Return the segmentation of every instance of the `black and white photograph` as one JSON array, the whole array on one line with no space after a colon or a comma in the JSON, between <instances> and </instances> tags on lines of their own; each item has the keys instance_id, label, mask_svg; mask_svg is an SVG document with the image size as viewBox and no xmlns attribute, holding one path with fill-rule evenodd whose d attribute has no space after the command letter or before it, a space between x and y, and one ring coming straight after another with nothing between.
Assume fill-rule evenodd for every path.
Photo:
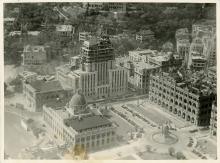
<instances>
[{"instance_id":1,"label":"black and white photograph","mask_svg":"<svg viewBox=\"0 0 220 163\"><path fill-rule=\"evenodd\" d=\"M4 160L125 160L217 160L217 154L217 36L217 3L185 2L118 2L85 1L73 2L29 2L20 0L16 2L3 2L3 38L4 82L4 112L4 128L1 134L4 139Z\"/></svg>"}]
</instances>

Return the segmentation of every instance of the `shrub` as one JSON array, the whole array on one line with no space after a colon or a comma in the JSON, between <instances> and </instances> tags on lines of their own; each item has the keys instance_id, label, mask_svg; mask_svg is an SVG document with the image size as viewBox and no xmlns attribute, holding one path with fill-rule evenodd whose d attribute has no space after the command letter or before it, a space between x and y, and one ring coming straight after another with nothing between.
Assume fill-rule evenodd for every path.
<instances>
[{"instance_id":1,"label":"shrub","mask_svg":"<svg viewBox=\"0 0 220 163\"><path fill-rule=\"evenodd\" d=\"M169 155L172 156L175 154L175 149L173 147L169 147L168 150Z\"/></svg>"}]
</instances>

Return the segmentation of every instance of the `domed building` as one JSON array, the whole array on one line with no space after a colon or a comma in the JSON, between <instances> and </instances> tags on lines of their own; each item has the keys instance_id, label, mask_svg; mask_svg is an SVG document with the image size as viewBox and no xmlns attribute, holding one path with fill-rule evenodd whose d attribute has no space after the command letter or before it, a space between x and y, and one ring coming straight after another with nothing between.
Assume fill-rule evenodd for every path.
<instances>
[{"instance_id":1,"label":"domed building","mask_svg":"<svg viewBox=\"0 0 220 163\"><path fill-rule=\"evenodd\" d=\"M53 132L56 136L59 141L63 141L63 143L68 143L68 145L72 145L73 147L78 146L83 149L87 151L94 151L105 148L108 148L115 144L116 137L116 130L117 126L106 116L100 112L100 114L96 114L87 106L87 102L85 96L78 90L72 97L68 103L62 107L49 107L46 105L43 106L43 117L46 124L51 128Z\"/></svg>"},{"instance_id":2,"label":"domed building","mask_svg":"<svg viewBox=\"0 0 220 163\"><path fill-rule=\"evenodd\" d=\"M87 102L85 96L79 91L77 91L73 96L67 105L67 110L74 115L78 115L86 113L90 112L89 111L89 109L87 107Z\"/></svg>"}]
</instances>

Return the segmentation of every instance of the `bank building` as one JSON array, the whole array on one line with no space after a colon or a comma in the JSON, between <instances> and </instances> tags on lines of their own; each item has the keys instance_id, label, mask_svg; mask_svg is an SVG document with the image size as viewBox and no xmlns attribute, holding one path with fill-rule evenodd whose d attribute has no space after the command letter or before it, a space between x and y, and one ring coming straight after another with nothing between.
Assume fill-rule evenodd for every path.
<instances>
[{"instance_id":1,"label":"bank building","mask_svg":"<svg viewBox=\"0 0 220 163\"><path fill-rule=\"evenodd\" d=\"M79 146L83 148L87 151L94 151L107 148L113 145L115 141L116 135L116 124L110 121L108 117L100 113L97 107L89 107L86 100L85 96L80 92L82 91L77 91L66 105L62 107L56 107L45 105L43 107L43 117L46 124L51 128L53 136L60 142L62 142L74 147L75 145Z\"/></svg>"}]
</instances>

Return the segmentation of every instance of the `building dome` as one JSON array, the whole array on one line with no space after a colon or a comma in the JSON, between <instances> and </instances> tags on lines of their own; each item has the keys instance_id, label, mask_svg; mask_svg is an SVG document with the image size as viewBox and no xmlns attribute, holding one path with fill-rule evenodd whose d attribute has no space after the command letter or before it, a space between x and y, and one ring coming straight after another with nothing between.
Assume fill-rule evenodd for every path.
<instances>
[{"instance_id":1,"label":"building dome","mask_svg":"<svg viewBox=\"0 0 220 163\"><path fill-rule=\"evenodd\" d=\"M77 106L82 106L82 107L86 105L87 104L86 99L84 95L78 91L79 92L75 93L69 103L69 107L72 108L79 107Z\"/></svg>"}]
</instances>

